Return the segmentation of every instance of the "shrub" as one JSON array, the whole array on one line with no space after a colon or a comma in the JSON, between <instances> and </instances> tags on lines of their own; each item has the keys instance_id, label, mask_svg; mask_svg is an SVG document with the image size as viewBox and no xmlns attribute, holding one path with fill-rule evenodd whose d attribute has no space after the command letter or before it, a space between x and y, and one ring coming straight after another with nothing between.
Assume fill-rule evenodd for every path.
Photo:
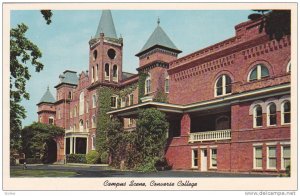
<instances>
[{"instance_id":1,"label":"shrub","mask_svg":"<svg viewBox=\"0 0 300 196\"><path fill-rule=\"evenodd\" d=\"M16 159L14 157L10 157L10 164L11 166L15 166L16 164Z\"/></svg>"},{"instance_id":2,"label":"shrub","mask_svg":"<svg viewBox=\"0 0 300 196\"><path fill-rule=\"evenodd\" d=\"M26 164L41 164L42 162L42 160L38 158L27 158L26 160Z\"/></svg>"},{"instance_id":3,"label":"shrub","mask_svg":"<svg viewBox=\"0 0 300 196\"><path fill-rule=\"evenodd\" d=\"M108 164L108 153L107 152L103 152L101 155L100 160L101 158L101 163L106 164Z\"/></svg>"},{"instance_id":4,"label":"shrub","mask_svg":"<svg viewBox=\"0 0 300 196\"><path fill-rule=\"evenodd\" d=\"M291 168L289 164L286 168L286 174L289 178L290 176L290 172Z\"/></svg>"},{"instance_id":5,"label":"shrub","mask_svg":"<svg viewBox=\"0 0 300 196\"><path fill-rule=\"evenodd\" d=\"M144 160L146 161L142 164L138 165L139 166L135 169L138 171L143 172L152 172L157 171L156 167L155 166L156 160L154 159L147 159L149 160Z\"/></svg>"},{"instance_id":6,"label":"shrub","mask_svg":"<svg viewBox=\"0 0 300 196\"><path fill-rule=\"evenodd\" d=\"M87 155L86 153L86 162L89 164L94 164L99 163L99 161L100 157L98 152L94 150L90 151Z\"/></svg>"},{"instance_id":7,"label":"shrub","mask_svg":"<svg viewBox=\"0 0 300 196\"><path fill-rule=\"evenodd\" d=\"M66 156L66 159L67 163L86 163L86 155L84 154L70 154Z\"/></svg>"},{"instance_id":8,"label":"shrub","mask_svg":"<svg viewBox=\"0 0 300 196\"><path fill-rule=\"evenodd\" d=\"M158 160L155 164L156 169L159 171L166 170L170 170L172 167L168 165L168 163L166 159L167 158L163 158L163 159Z\"/></svg>"}]
</instances>

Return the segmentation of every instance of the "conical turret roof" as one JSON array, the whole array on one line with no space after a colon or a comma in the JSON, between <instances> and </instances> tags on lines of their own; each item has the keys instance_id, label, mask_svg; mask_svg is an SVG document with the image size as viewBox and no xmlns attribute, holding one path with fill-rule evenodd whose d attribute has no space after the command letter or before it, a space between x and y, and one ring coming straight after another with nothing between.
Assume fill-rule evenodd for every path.
<instances>
[{"instance_id":1,"label":"conical turret roof","mask_svg":"<svg viewBox=\"0 0 300 196\"><path fill-rule=\"evenodd\" d=\"M155 46L161 46L170 49L179 53L181 52L175 45L171 40L169 37L161 27L159 24L160 23L158 19L158 24L156 28L147 41L140 51L136 56L138 56L146 51L151 48Z\"/></svg>"},{"instance_id":2,"label":"conical turret roof","mask_svg":"<svg viewBox=\"0 0 300 196\"><path fill-rule=\"evenodd\" d=\"M98 38L100 35L100 33L104 33L105 38L106 37L113 38L117 39L117 36L113 20L112 15L110 10L103 10L102 13L100 21L98 25L98 27L96 33L95 38Z\"/></svg>"},{"instance_id":3,"label":"conical turret roof","mask_svg":"<svg viewBox=\"0 0 300 196\"><path fill-rule=\"evenodd\" d=\"M39 104L42 103L53 103L55 102L55 98L54 97L51 93L49 89L49 86L48 86L46 91L42 97L39 103Z\"/></svg>"}]
</instances>

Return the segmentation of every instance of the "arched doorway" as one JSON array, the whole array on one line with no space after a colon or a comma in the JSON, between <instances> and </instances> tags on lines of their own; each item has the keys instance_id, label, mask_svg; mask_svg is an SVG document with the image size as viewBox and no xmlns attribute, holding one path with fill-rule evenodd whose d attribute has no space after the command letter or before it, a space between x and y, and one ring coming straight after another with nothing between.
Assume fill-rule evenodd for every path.
<instances>
[{"instance_id":1,"label":"arched doorway","mask_svg":"<svg viewBox=\"0 0 300 196\"><path fill-rule=\"evenodd\" d=\"M46 141L44 150L45 150L44 152L43 163L49 164L47 163L53 163L57 161L57 144L53 139L49 139L51 140Z\"/></svg>"}]
</instances>

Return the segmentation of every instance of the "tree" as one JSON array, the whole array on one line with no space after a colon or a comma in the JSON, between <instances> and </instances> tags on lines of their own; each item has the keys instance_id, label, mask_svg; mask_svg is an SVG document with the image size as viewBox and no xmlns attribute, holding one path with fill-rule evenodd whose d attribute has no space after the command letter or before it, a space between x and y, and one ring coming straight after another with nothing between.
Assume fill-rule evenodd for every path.
<instances>
[{"instance_id":1,"label":"tree","mask_svg":"<svg viewBox=\"0 0 300 196\"><path fill-rule=\"evenodd\" d=\"M248 18L254 21L261 20L259 30L260 34L264 29L266 34L269 36L270 40L274 39L275 38L278 42L283 36L292 34L291 33L291 11L289 10L253 10L258 13L254 13L248 16Z\"/></svg>"},{"instance_id":2,"label":"tree","mask_svg":"<svg viewBox=\"0 0 300 196\"><path fill-rule=\"evenodd\" d=\"M39 60L42 56L42 54L37 45L31 42L25 35L28 28L25 24L22 23L16 26L18 27L10 29L10 131L10 146L12 151L17 152L20 148L20 133L22 126L22 119L26 118L26 111L24 107L20 104L23 98L28 100L30 96L26 89L26 81L30 79L31 76L28 69L28 62L29 60L31 65L35 66L35 71L40 72L44 66ZM52 14L51 10L42 10L41 12L48 24L52 23L51 22L51 18Z\"/></svg>"},{"instance_id":3,"label":"tree","mask_svg":"<svg viewBox=\"0 0 300 196\"><path fill-rule=\"evenodd\" d=\"M27 158L31 157L35 157L36 154L43 154L44 152L44 144L48 141L52 139L56 139L57 137L65 135L64 134L64 129L53 125L46 124L35 122L30 125L25 127L21 130L21 138L22 138L21 142L22 146L22 150L25 154Z\"/></svg>"}]
</instances>

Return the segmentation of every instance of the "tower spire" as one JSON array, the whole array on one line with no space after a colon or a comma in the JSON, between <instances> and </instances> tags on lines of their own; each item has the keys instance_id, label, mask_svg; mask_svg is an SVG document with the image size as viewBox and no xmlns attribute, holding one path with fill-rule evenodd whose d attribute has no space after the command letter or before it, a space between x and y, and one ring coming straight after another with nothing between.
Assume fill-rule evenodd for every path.
<instances>
[{"instance_id":1,"label":"tower spire","mask_svg":"<svg viewBox=\"0 0 300 196\"><path fill-rule=\"evenodd\" d=\"M100 33L104 33L105 38L106 37L113 38L117 39L117 36L113 20L112 15L110 10L103 10L102 13L98 26L96 33L95 38L98 38L100 35Z\"/></svg>"},{"instance_id":2,"label":"tower spire","mask_svg":"<svg viewBox=\"0 0 300 196\"><path fill-rule=\"evenodd\" d=\"M157 21L158 27L160 23L160 19L159 16Z\"/></svg>"}]
</instances>

